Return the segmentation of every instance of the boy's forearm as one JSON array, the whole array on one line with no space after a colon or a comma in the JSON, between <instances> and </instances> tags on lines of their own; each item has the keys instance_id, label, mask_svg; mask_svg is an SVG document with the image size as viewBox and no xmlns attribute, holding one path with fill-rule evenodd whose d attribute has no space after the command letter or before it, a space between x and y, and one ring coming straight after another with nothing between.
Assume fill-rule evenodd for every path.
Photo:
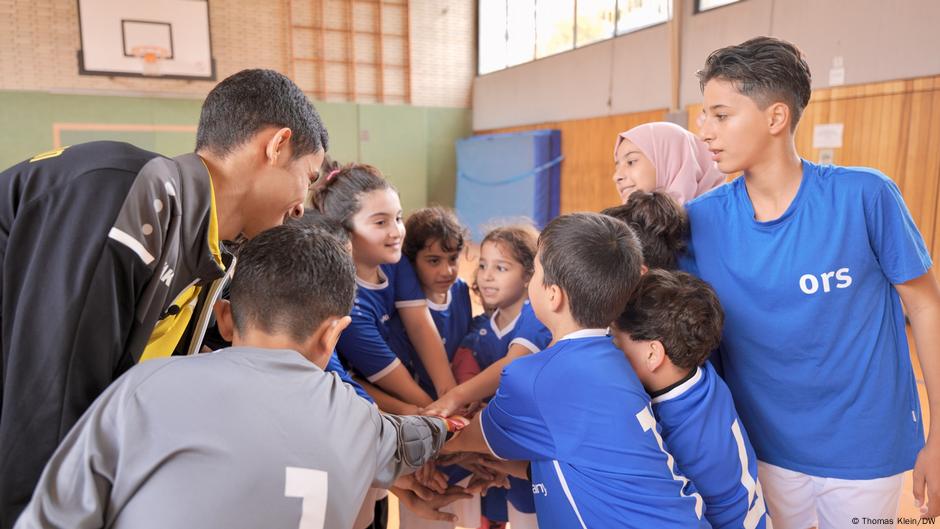
<instances>
[{"instance_id":1,"label":"boy's forearm","mask_svg":"<svg viewBox=\"0 0 940 529\"><path fill-rule=\"evenodd\" d=\"M930 438L934 431L940 432L940 324L940 289L930 272L923 276L897 287L907 310L912 332L915 349L920 363L927 391L931 417L930 426Z\"/></svg>"},{"instance_id":2,"label":"boy's forearm","mask_svg":"<svg viewBox=\"0 0 940 529\"><path fill-rule=\"evenodd\" d=\"M355 379L373 399L379 408L383 412L401 415L415 415L420 413L419 406L405 402L391 395L380 388L364 380Z\"/></svg>"},{"instance_id":3,"label":"boy's forearm","mask_svg":"<svg viewBox=\"0 0 940 529\"><path fill-rule=\"evenodd\" d=\"M443 446L448 432L446 422L440 418L420 416L405 416L389 414L381 414L382 426L379 443L387 449L378 451L389 456L376 477L373 486L386 487L390 486L398 476L418 469L435 456Z\"/></svg>"},{"instance_id":4,"label":"boy's forearm","mask_svg":"<svg viewBox=\"0 0 940 529\"><path fill-rule=\"evenodd\" d=\"M445 445L441 452L442 453L472 452L493 455L488 446L483 435L481 420L483 414L480 413L463 429L449 441Z\"/></svg>"},{"instance_id":5,"label":"boy's forearm","mask_svg":"<svg viewBox=\"0 0 940 529\"><path fill-rule=\"evenodd\" d=\"M515 359L532 353L526 348L518 344L512 344L509 349L507 355L492 364L480 373L457 388L460 399L465 404L482 400L493 396L498 389L502 371Z\"/></svg>"},{"instance_id":6,"label":"boy's forearm","mask_svg":"<svg viewBox=\"0 0 940 529\"><path fill-rule=\"evenodd\" d=\"M445 348L428 309L424 307L407 307L399 310L410 339L439 396L449 391L456 386L456 382L451 371Z\"/></svg>"},{"instance_id":7,"label":"boy's forearm","mask_svg":"<svg viewBox=\"0 0 940 529\"><path fill-rule=\"evenodd\" d=\"M388 392L393 396L407 403L416 405L421 407L425 407L433 401L414 380L403 365L398 365L389 373L373 383Z\"/></svg>"}]
</instances>

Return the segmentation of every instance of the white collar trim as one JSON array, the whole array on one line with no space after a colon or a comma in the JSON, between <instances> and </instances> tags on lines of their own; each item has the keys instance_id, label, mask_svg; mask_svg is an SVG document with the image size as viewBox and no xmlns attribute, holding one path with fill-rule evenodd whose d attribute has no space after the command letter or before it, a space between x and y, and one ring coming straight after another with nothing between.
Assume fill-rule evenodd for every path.
<instances>
[{"instance_id":1,"label":"white collar trim","mask_svg":"<svg viewBox=\"0 0 940 529\"><path fill-rule=\"evenodd\" d=\"M677 398L688 391L700 381L703 375L701 367L697 367L696 372L690 379L678 386L663 394L656 397L651 400L651 403L659 403Z\"/></svg>"},{"instance_id":2,"label":"white collar trim","mask_svg":"<svg viewBox=\"0 0 940 529\"><path fill-rule=\"evenodd\" d=\"M607 334L607 328L601 329L589 328L587 329L582 329L568 334L559 339L558 341L582 338L606 336Z\"/></svg>"}]
</instances>

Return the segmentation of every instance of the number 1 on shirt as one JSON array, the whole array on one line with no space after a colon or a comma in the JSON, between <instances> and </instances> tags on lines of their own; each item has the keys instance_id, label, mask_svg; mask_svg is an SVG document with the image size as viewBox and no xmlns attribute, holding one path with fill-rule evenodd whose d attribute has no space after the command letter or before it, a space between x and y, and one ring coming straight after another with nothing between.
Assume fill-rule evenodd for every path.
<instances>
[{"instance_id":1,"label":"number 1 on shirt","mask_svg":"<svg viewBox=\"0 0 940 529\"><path fill-rule=\"evenodd\" d=\"M667 466L674 480L681 483L680 494L682 497L691 497L684 492L689 480L680 474L675 474L675 462L673 456L665 450L663 439L657 429L657 424L648 405L642 409L635 415L638 421L643 430L652 432L660 450L667 458ZM697 492L690 496L695 498L695 512L698 519L702 518L704 506L703 500Z\"/></svg>"},{"instance_id":2,"label":"number 1 on shirt","mask_svg":"<svg viewBox=\"0 0 940 529\"><path fill-rule=\"evenodd\" d=\"M296 467L285 467L285 497L302 497L302 510L298 529L323 529L325 525L327 499L328 477L327 473L323 471Z\"/></svg>"}]
</instances>

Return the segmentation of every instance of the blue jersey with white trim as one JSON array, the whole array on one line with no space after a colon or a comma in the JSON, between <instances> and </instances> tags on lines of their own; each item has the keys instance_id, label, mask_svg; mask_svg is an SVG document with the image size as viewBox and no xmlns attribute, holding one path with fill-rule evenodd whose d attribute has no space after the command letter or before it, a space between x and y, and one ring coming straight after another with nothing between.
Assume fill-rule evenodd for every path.
<instances>
[{"instance_id":1,"label":"blue jersey with white trim","mask_svg":"<svg viewBox=\"0 0 940 529\"><path fill-rule=\"evenodd\" d=\"M709 283L717 293L726 315L719 355L720 369L760 460L783 468L822 477L859 480L891 476L912 468L924 441L924 428L899 295L895 286L924 275L931 267L931 257L896 184L876 169L817 165L803 159L801 185L787 210L777 219L764 222L756 220L744 177L685 204L691 224L689 255L682 266Z\"/></svg>"},{"instance_id":2,"label":"blue jersey with white trim","mask_svg":"<svg viewBox=\"0 0 940 529\"><path fill-rule=\"evenodd\" d=\"M407 258L394 265L381 265L380 270L383 281L377 284L367 282L357 277L357 286L353 310L350 315L352 320L350 324L342 333L337 344L337 351L344 364L373 383L385 376L401 363L388 344L389 332L389 322L397 313L398 308L412 306L426 306L426 301L416 275Z\"/></svg>"},{"instance_id":3,"label":"blue jersey with white trim","mask_svg":"<svg viewBox=\"0 0 940 529\"><path fill-rule=\"evenodd\" d=\"M324 370L326 372L332 372L338 375L342 381L350 385L360 397L371 403L374 403L374 399L365 391L363 387L352 378L342 364L335 350L334 350L327 365Z\"/></svg>"},{"instance_id":4,"label":"blue jersey with white trim","mask_svg":"<svg viewBox=\"0 0 940 529\"><path fill-rule=\"evenodd\" d=\"M490 318L483 315L475 317L470 326L470 330L460 345L471 350L481 369L485 369L497 361L505 357L511 345L516 344L524 346L531 352L538 352L548 346L552 338L550 331L537 319L529 301L525 301L518 316L501 330L496 327L496 311Z\"/></svg>"},{"instance_id":5,"label":"blue jersey with white trim","mask_svg":"<svg viewBox=\"0 0 940 529\"><path fill-rule=\"evenodd\" d=\"M652 409L662 431L662 436L683 473L694 483L705 503L705 515L714 529L764 529L766 525L766 508L757 477L757 459L735 409L730 391L708 362L704 366L697 368L691 378L666 393L652 398Z\"/></svg>"},{"instance_id":6,"label":"blue jersey with white trim","mask_svg":"<svg viewBox=\"0 0 940 529\"><path fill-rule=\"evenodd\" d=\"M649 398L623 353L615 347L604 329L588 329L573 333L542 352L517 359L504 370L499 389L480 417L483 433L491 452L501 458L531 461L536 510L540 529L566 528L710 528L704 517L704 502L692 483L679 472L665 445L650 407Z\"/></svg>"},{"instance_id":7,"label":"blue jersey with white trim","mask_svg":"<svg viewBox=\"0 0 940 529\"><path fill-rule=\"evenodd\" d=\"M496 311L490 318L483 315L474 318L471 329L460 346L470 348L482 371L507 355L510 345L519 344L534 353L548 346L551 340L551 332L536 318L529 301L525 301L518 316L501 330L496 327ZM531 481L510 477L510 488L506 493L506 497L519 512L528 513L535 513L535 505L531 490Z\"/></svg>"},{"instance_id":8,"label":"blue jersey with white trim","mask_svg":"<svg viewBox=\"0 0 940 529\"><path fill-rule=\"evenodd\" d=\"M472 317L472 309L468 286L464 281L458 279L451 287L443 304L427 302L433 320L443 343L449 362L453 359L455 353L462 340L468 334ZM422 362L420 357L410 341L400 316L395 316L390 319L388 344L422 388L433 398L438 398L433 383Z\"/></svg>"}]
</instances>

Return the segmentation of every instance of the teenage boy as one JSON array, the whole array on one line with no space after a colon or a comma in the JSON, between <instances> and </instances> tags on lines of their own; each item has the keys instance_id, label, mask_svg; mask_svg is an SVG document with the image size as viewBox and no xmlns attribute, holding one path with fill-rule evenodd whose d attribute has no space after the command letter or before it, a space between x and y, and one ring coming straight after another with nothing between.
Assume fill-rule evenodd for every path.
<instances>
[{"instance_id":1,"label":"teenage boy","mask_svg":"<svg viewBox=\"0 0 940 529\"><path fill-rule=\"evenodd\" d=\"M685 205L691 222L690 258L684 266L715 287L727 318L718 360L760 461L759 473L775 528L847 527L853 518L895 518L904 471L914 468L914 495L924 515L940 515L940 437L931 434L925 446L921 411L907 342L902 301L907 311L933 410L940 410L940 292L931 272L930 256L896 185L877 169L818 165L798 156L793 134L811 93L811 75L803 55L792 43L763 36L713 52L698 75L704 94L704 121L701 132L721 172L744 176ZM930 426L940 428L940 416Z\"/></svg>"}]
</instances>

